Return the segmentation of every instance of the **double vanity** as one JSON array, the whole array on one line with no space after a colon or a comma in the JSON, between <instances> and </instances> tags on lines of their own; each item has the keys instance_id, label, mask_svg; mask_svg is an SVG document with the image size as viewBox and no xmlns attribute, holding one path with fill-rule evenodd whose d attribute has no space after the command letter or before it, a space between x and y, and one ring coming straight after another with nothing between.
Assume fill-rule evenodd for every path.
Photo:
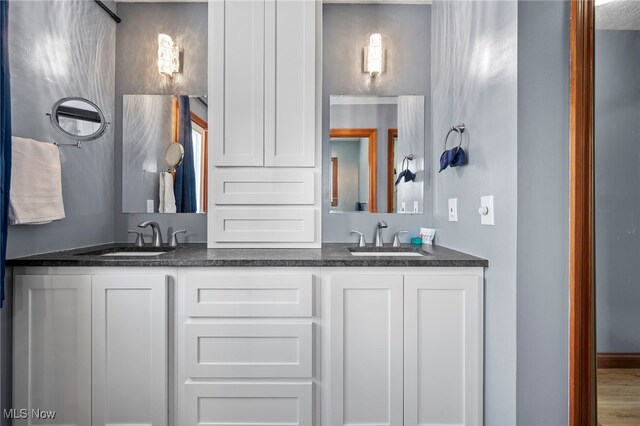
<instances>
[{"instance_id":1,"label":"double vanity","mask_svg":"<svg viewBox=\"0 0 640 426\"><path fill-rule=\"evenodd\" d=\"M57 410L57 422L80 425L128 424L181 425L212 424L221 425L482 424L483 271L488 261L438 246L362 247L352 244L326 244L320 249L207 249L203 243L161 248L161 254L145 255L158 247L136 247L131 244L114 244L27 257L10 261L14 276L14 406Z\"/></svg>"},{"instance_id":2,"label":"double vanity","mask_svg":"<svg viewBox=\"0 0 640 426\"><path fill-rule=\"evenodd\" d=\"M432 139L442 140L431 126L430 50L431 4L335 4L316 1L222 0L205 3L118 3L123 22L118 25L117 62L116 109L103 107L115 125L107 133L96 132L95 145L113 139L116 170L115 219L105 225L115 229L97 241L126 241L129 228L152 226L153 236L136 235L127 243L100 245L8 260L13 272L13 407L56 411L55 425L329 425L478 425L483 423L483 305L485 260L435 245L408 245L436 227L434 187L435 159ZM158 63L126 65L131 57L155 57L158 39L178 42L177 70L158 73ZM69 129L83 128L98 111L101 130L106 121L98 106L81 116L67 117L52 111L52 124L66 123ZM94 151L88 149L64 164L63 178L90 161ZM378 223L374 239L353 241L347 232L354 228L367 233ZM165 241L155 221L174 232ZM80 214L70 208L66 230ZM168 19L149 22L164 9ZM77 191L63 188L66 203ZM165 26L181 18L189 25ZM64 240L59 247L72 247L76 242ZM137 43L137 35L152 43ZM13 424L30 424L27 418Z\"/></svg>"}]
</instances>

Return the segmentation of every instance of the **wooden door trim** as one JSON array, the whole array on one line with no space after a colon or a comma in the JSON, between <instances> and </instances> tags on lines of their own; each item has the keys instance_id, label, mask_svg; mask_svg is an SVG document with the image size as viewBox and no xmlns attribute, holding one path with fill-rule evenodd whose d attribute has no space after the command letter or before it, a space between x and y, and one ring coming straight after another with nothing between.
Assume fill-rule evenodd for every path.
<instances>
[{"instance_id":1,"label":"wooden door trim","mask_svg":"<svg viewBox=\"0 0 640 426\"><path fill-rule=\"evenodd\" d=\"M337 207L339 202L338 183L338 157L331 157L331 207Z\"/></svg>"},{"instance_id":2,"label":"wooden door trim","mask_svg":"<svg viewBox=\"0 0 640 426\"><path fill-rule=\"evenodd\" d=\"M367 128L360 129L354 128L339 129L330 129L330 138L368 138L369 174L369 192L368 211L371 213L376 213L377 211L377 129Z\"/></svg>"},{"instance_id":3,"label":"wooden door trim","mask_svg":"<svg viewBox=\"0 0 640 426\"><path fill-rule=\"evenodd\" d=\"M570 250L569 273L570 298L569 385L569 426L593 425L596 419L595 386L594 257L594 112L594 24L595 6L593 0L571 0L570 56Z\"/></svg>"},{"instance_id":4,"label":"wooden door trim","mask_svg":"<svg viewBox=\"0 0 640 426\"><path fill-rule=\"evenodd\" d=\"M387 213L393 213L393 198L395 182L395 177L394 172L395 166L394 145L393 147L394 138L397 138L398 134L398 128L388 128L387 151Z\"/></svg>"}]
</instances>

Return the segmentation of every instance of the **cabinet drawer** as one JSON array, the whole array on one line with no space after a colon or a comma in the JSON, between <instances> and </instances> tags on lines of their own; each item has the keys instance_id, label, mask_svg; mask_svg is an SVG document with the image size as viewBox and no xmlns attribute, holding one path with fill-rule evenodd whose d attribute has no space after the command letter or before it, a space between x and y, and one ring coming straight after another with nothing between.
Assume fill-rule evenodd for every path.
<instances>
[{"instance_id":1,"label":"cabinet drawer","mask_svg":"<svg viewBox=\"0 0 640 426\"><path fill-rule=\"evenodd\" d=\"M314 205L314 169L278 169L272 168L260 169L236 168L232 169L216 168L214 172L213 185L213 198L218 205Z\"/></svg>"},{"instance_id":2,"label":"cabinet drawer","mask_svg":"<svg viewBox=\"0 0 640 426\"><path fill-rule=\"evenodd\" d=\"M185 278L186 306L186 315L193 317L311 317L313 313L313 286L314 276L310 274L272 275L245 274L241 275L190 275Z\"/></svg>"},{"instance_id":3,"label":"cabinet drawer","mask_svg":"<svg viewBox=\"0 0 640 426\"><path fill-rule=\"evenodd\" d=\"M301 324L246 324L223 323L209 324L186 324L186 332L187 376L195 378L312 378L313 354L312 349L313 323Z\"/></svg>"},{"instance_id":4,"label":"cabinet drawer","mask_svg":"<svg viewBox=\"0 0 640 426\"><path fill-rule=\"evenodd\" d=\"M301 425L311 425L313 416L312 400L313 386L312 382L297 383L245 383L219 382L217 383L191 383L186 385L186 424L191 425L223 425L246 426Z\"/></svg>"},{"instance_id":5,"label":"cabinet drawer","mask_svg":"<svg viewBox=\"0 0 640 426\"><path fill-rule=\"evenodd\" d=\"M315 234L315 211L313 207L269 207L233 208L222 207L214 210L211 222L213 230L212 235L213 241L222 243L241 242L247 243L256 242L276 242L291 243L314 242Z\"/></svg>"}]
</instances>

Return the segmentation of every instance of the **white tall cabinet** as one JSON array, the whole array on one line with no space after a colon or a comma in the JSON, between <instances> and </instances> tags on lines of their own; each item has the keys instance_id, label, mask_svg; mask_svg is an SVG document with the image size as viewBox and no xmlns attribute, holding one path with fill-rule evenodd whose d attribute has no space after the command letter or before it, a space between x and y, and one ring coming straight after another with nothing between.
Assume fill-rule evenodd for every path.
<instances>
[{"instance_id":1,"label":"white tall cabinet","mask_svg":"<svg viewBox=\"0 0 640 426\"><path fill-rule=\"evenodd\" d=\"M320 247L320 173L319 98L317 33L321 2L310 0L221 0L210 2L209 13L210 30L209 41L209 83L212 93L209 114L213 134L209 160L208 247Z\"/></svg>"}]
</instances>

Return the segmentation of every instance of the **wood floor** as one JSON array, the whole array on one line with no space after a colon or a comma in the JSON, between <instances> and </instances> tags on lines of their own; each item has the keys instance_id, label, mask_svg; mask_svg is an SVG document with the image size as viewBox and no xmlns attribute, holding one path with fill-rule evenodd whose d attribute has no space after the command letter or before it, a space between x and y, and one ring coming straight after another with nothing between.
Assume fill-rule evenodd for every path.
<instances>
[{"instance_id":1,"label":"wood floor","mask_svg":"<svg viewBox=\"0 0 640 426\"><path fill-rule=\"evenodd\" d=\"M623 369L608 368L597 370L597 398L598 422L600 426L635 425L640 425L640 369Z\"/></svg>"}]
</instances>

